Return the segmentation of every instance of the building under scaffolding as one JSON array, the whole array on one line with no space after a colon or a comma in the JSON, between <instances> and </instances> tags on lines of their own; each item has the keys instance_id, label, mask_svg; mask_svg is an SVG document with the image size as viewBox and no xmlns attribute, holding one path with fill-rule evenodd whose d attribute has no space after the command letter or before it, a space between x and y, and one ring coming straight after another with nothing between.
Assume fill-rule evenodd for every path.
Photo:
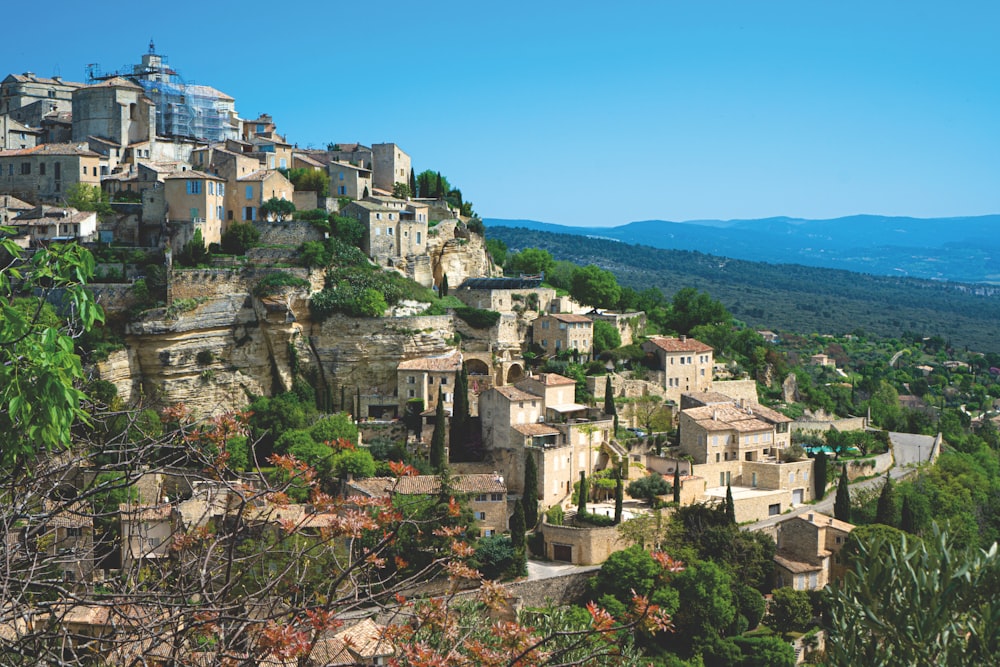
<instances>
[{"instance_id":1,"label":"building under scaffolding","mask_svg":"<svg viewBox=\"0 0 1000 667\"><path fill-rule=\"evenodd\" d=\"M156 134L161 137L199 140L209 142L221 142L227 139L237 139L239 135L239 124L233 98L212 87L187 82L168 65L166 56L156 54L154 44L150 42L148 53L143 55L140 64L109 74L101 74L96 65L88 65L88 82L102 81L118 76L126 78L141 86L147 96L156 105Z\"/></svg>"}]
</instances>

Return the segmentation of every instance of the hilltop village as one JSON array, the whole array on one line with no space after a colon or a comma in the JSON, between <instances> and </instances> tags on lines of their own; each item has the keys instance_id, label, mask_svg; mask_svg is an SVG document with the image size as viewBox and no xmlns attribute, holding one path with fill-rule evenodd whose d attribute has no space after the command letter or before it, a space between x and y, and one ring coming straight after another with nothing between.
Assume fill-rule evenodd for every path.
<instances>
[{"instance_id":1,"label":"hilltop village","mask_svg":"<svg viewBox=\"0 0 1000 667\"><path fill-rule=\"evenodd\" d=\"M15 73L0 81L0 222L25 256L74 241L89 247L97 260L87 289L104 311L105 323L82 337L94 414L107 413L86 439L101 445L80 460L47 463L60 472L61 503L39 485L6 542L26 564L44 558L57 585L4 607L4 650L42 630L60 639L59 655L125 664L251 664L376 665L404 659L411 637L375 591L430 596L455 593L455 572L433 568L448 542L390 551L394 580L355 577L354 567L384 568L385 545L369 537L359 558L362 530L342 528L366 509L443 496L474 544L480 573L515 582L503 593L510 610L579 600L597 566L628 554L657 554L671 514L725 526L725 544L758 544L764 560L750 598L780 588L800 600L845 576L840 554L855 527L825 496L835 486L900 470L904 456L913 465L931 464L941 452L942 437L889 433L864 416L816 410L791 417L758 392L772 365L752 373L691 332L652 333L646 311L606 308L597 267L577 290L560 288L523 253L505 270L471 204L439 172L414 170L414 159L395 143L331 143L324 148L302 148L279 133L278 118L241 118L233 98L209 86L187 84L152 44L136 65L107 75L92 66L87 84ZM259 587L188 583L175 568L215 568L218 553L185 562L187 551L212 539L248 559L239 567L273 582ZM282 615L301 608L339 616L292 651L253 637L249 628L283 628ZM236 592L254 601L241 626L228 602L199 613L156 598L129 598L146 581L179 588L190 601ZM823 632L781 639L781 659L740 664L790 664L823 649ZM334 591L301 600L310 562L322 562ZM581 567L549 580L528 576L527 558ZM792 373L769 380L786 406L804 394ZM284 543L286 532L300 538L285 560L255 561ZM763 601L739 610L745 633L764 617ZM820 352L810 364L843 381L837 361ZM774 333L746 331L762 344L778 341ZM789 595L781 593L769 613L777 619ZM243 553L251 537L271 547ZM424 516L429 529L452 530ZM462 589L480 583L467 571Z\"/></svg>"}]
</instances>

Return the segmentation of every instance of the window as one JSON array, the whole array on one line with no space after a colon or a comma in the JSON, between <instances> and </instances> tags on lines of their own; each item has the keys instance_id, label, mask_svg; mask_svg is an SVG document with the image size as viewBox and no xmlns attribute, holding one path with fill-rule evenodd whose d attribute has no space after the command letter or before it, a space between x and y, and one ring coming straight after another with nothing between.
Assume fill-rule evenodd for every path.
<instances>
[{"instance_id":1,"label":"window","mask_svg":"<svg viewBox=\"0 0 1000 667\"><path fill-rule=\"evenodd\" d=\"M447 377L443 377L440 382L441 385L447 385Z\"/></svg>"},{"instance_id":2,"label":"window","mask_svg":"<svg viewBox=\"0 0 1000 667\"><path fill-rule=\"evenodd\" d=\"M415 390L413 389L409 389L408 392L408 398L415 398Z\"/></svg>"},{"instance_id":3,"label":"window","mask_svg":"<svg viewBox=\"0 0 1000 667\"><path fill-rule=\"evenodd\" d=\"M21 175L30 175L31 171L31 162L22 162L21 164L20 171Z\"/></svg>"},{"instance_id":4,"label":"window","mask_svg":"<svg viewBox=\"0 0 1000 667\"><path fill-rule=\"evenodd\" d=\"M186 183L186 193L190 195L193 194L200 194L202 191L202 185L200 181L188 180Z\"/></svg>"},{"instance_id":5,"label":"window","mask_svg":"<svg viewBox=\"0 0 1000 667\"><path fill-rule=\"evenodd\" d=\"M751 475L751 487L756 488L757 486L757 474L758 473L754 472Z\"/></svg>"},{"instance_id":6,"label":"window","mask_svg":"<svg viewBox=\"0 0 1000 667\"><path fill-rule=\"evenodd\" d=\"M253 199L253 186L246 186L245 191L245 197L248 201L249 200Z\"/></svg>"},{"instance_id":7,"label":"window","mask_svg":"<svg viewBox=\"0 0 1000 667\"><path fill-rule=\"evenodd\" d=\"M542 322L542 329L549 329L549 320L548 322L547 320Z\"/></svg>"},{"instance_id":8,"label":"window","mask_svg":"<svg viewBox=\"0 0 1000 667\"><path fill-rule=\"evenodd\" d=\"M340 181L344 181L344 172L340 171L342 172L339 172L339 179Z\"/></svg>"},{"instance_id":9,"label":"window","mask_svg":"<svg viewBox=\"0 0 1000 667\"><path fill-rule=\"evenodd\" d=\"M418 231L416 233L416 244L418 244L418 246L421 242L421 233L422 232Z\"/></svg>"},{"instance_id":10,"label":"window","mask_svg":"<svg viewBox=\"0 0 1000 667\"><path fill-rule=\"evenodd\" d=\"M483 536L485 537L489 537L494 535L494 530L490 529L484 529L483 532Z\"/></svg>"},{"instance_id":11,"label":"window","mask_svg":"<svg viewBox=\"0 0 1000 667\"><path fill-rule=\"evenodd\" d=\"M220 204L216 209L216 213L217 219L222 220L223 218L223 208Z\"/></svg>"},{"instance_id":12,"label":"window","mask_svg":"<svg viewBox=\"0 0 1000 667\"><path fill-rule=\"evenodd\" d=\"M41 175L45 175L46 173L46 163L42 162L40 163L39 164L39 174Z\"/></svg>"},{"instance_id":13,"label":"window","mask_svg":"<svg viewBox=\"0 0 1000 667\"><path fill-rule=\"evenodd\" d=\"M381 213L376 213L375 218L376 216L376 220L381 220L382 218L382 217Z\"/></svg>"},{"instance_id":14,"label":"window","mask_svg":"<svg viewBox=\"0 0 1000 667\"><path fill-rule=\"evenodd\" d=\"M407 376L407 384L415 384L415 376Z\"/></svg>"},{"instance_id":15,"label":"window","mask_svg":"<svg viewBox=\"0 0 1000 667\"><path fill-rule=\"evenodd\" d=\"M197 208L191 208L190 211L190 216L191 220L196 220L199 216L199 209Z\"/></svg>"},{"instance_id":16,"label":"window","mask_svg":"<svg viewBox=\"0 0 1000 667\"><path fill-rule=\"evenodd\" d=\"M255 209L252 207L244 207L243 221L253 221L255 214Z\"/></svg>"},{"instance_id":17,"label":"window","mask_svg":"<svg viewBox=\"0 0 1000 667\"><path fill-rule=\"evenodd\" d=\"M345 195L345 197L347 193L347 189L346 186L340 185L342 186L338 186L337 191L338 195Z\"/></svg>"},{"instance_id":18,"label":"window","mask_svg":"<svg viewBox=\"0 0 1000 667\"><path fill-rule=\"evenodd\" d=\"M485 494L477 494L474 499L475 502L486 502L488 498L489 497Z\"/></svg>"},{"instance_id":19,"label":"window","mask_svg":"<svg viewBox=\"0 0 1000 667\"><path fill-rule=\"evenodd\" d=\"M490 496L490 500L493 502L499 502L503 501L503 494L499 493L492 493Z\"/></svg>"},{"instance_id":20,"label":"window","mask_svg":"<svg viewBox=\"0 0 1000 667\"><path fill-rule=\"evenodd\" d=\"M475 512L475 519L478 520L485 520L486 516L485 512Z\"/></svg>"},{"instance_id":21,"label":"window","mask_svg":"<svg viewBox=\"0 0 1000 667\"><path fill-rule=\"evenodd\" d=\"M789 484L793 484L794 482L794 472L790 472L788 475L788 480Z\"/></svg>"},{"instance_id":22,"label":"window","mask_svg":"<svg viewBox=\"0 0 1000 667\"><path fill-rule=\"evenodd\" d=\"M387 228L386 232L388 236L393 236L394 232L394 228L390 227L388 228ZM390 220L391 218L391 213L390 215Z\"/></svg>"},{"instance_id":23,"label":"window","mask_svg":"<svg viewBox=\"0 0 1000 667\"><path fill-rule=\"evenodd\" d=\"M67 537L82 537L82 527L68 527L66 530Z\"/></svg>"}]
</instances>

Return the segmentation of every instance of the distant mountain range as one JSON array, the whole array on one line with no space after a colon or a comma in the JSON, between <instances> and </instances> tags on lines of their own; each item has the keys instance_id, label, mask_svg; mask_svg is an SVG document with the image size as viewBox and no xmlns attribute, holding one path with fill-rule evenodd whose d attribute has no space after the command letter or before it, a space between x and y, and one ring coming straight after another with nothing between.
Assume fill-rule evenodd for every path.
<instances>
[{"instance_id":1,"label":"distant mountain range","mask_svg":"<svg viewBox=\"0 0 1000 667\"><path fill-rule=\"evenodd\" d=\"M814 220L780 217L752 220L700 220L684 222L653 220L635 222L615 227L573 227L528 220L484 219L486 226L504 226L605 239L660 248L695 251L713 255L774 264L796 264L888 276L900 276L974 283L1000 284L1000 215L919 219L915 218L857 215L825 220Z\"/></svg>"}]
</instances>

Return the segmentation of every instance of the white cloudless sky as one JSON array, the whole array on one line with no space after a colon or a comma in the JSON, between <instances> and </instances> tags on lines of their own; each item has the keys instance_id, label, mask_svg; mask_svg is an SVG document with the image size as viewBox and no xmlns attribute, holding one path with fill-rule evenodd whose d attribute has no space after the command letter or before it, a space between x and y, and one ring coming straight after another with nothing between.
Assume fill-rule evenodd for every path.
<instances>
[{"instance_id":1,"label":"white cloudless sky","mask_svg":"<svg viewBox=\"0 0 1000 667\"><path fill-rule=\"evenodd\" d=\"M329 142L395 142L412 156L415 169L441 171L486 218L527 218L569 225L614 225L646 219L754 218L781 215L822 218L861 213L923 217L1000 213L1000 4L994 1L764 0L629 2L295 2L129 2L54 0L38 6L22 2L5 7L0 76L27 71L83 82L87 63L98 63L106 73L136 63L151 39L185 79L214 86L232 95L243 118L272 113L281 133L297 145L323 147Z\"/></svg>"}]
</instances>

